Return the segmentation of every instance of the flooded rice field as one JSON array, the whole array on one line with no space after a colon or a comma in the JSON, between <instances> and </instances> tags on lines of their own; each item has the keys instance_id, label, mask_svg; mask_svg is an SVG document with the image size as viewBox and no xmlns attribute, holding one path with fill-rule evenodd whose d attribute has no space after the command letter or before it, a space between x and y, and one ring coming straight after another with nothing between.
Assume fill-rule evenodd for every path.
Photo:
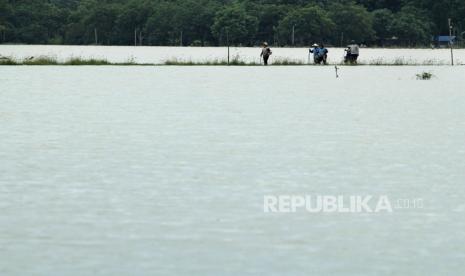
<instances>
[{"instance_id":1,"label":"flooded rice field","mask_svg":"<svg viewBox=\"0 0 465 276\"><path fill-rule=\"evenodd\" d=\"M465 235L465 95L465 67L372 66L342 67L336 80L334 67L182 67L2 66L0 74L0 275L388 275L458 275L463 272ZM386 196L392 204L391 212L272 212L264 212L264 198L268 195ZM72 55L102 57L117 61L133 55L138 62L158 62L169 56L162 48L133 48L121 55L122 47L57 47L41 46L39 51L24 46L13 48L0 46L1 54L21 56L53 53L61 59ZM416 80L416 74L427 71L433 74L431 81ZM220 54L207 48L195 50L206 58ZM298 56L306 54L305 50L292 49L285 54ZM258 49L240 49L252 58ZM363 50L375 57L377 50Z\"/></svg>"}]
</instances>

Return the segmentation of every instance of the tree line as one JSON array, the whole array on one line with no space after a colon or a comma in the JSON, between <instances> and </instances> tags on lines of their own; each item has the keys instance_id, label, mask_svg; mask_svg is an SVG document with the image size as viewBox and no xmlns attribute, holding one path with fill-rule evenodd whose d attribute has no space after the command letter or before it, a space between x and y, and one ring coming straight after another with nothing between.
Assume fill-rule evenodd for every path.
<instances>
[{"instance_id":1,"label":"tree line","mask_svg":"<svg viewBox=\"0 0 465 276\"><path fill-rule=\"evenodd\" d=\"M435 0L247 0L0 0L0 43L59 44L86 45L90 44L111 45L167 45L200 46L237 45L248 46L257 45L264 41L277 46L299 46L308 45L314 42L321 42L336 46L344 45L352 40L372 46L424 46L430 44L434 35L449 35L448 18L452 18L454 34L460 37L465 28L465 1L460 0L439 1Z\"/></svg>"}]
</instances>

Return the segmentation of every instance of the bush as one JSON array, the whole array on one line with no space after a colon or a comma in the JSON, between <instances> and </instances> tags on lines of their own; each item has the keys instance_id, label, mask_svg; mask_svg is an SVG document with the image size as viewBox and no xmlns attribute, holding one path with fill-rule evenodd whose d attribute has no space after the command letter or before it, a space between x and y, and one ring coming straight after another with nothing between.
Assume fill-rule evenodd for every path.
<instances>
[{"instance_id":1,"label":"bush","mask_svg":"<svg viewBox=\"0 0 465 276\"><path fill-rule=\"evenodd\" d=\"M423 73L416 74L417 79L420 80L430 80L434 75L432 73L428 72L421 72Z\"/></svg>"},{"instance_id":2,"label":"bush","mask_svg":"<svg viewBox=\"0 0 465 276\"><path fill-rule=\"evenodd\" d=\"M0 65L19 65L17 64L19 63L14 60L10 58L4 57L0 57Z\"/></svg>"},{"instance_id":3,"label":"bush","mask_svg":"<svg viewBox=\"0 0 465 276\"><path fill-rule=\"evenodd\" d=\"M111 63L105 60L91 59L85 60L87 59L73 58L63 63L63 65L111 65Z\"/></svg>"},{"instance_id":4,"label":"bush","mask_svg":"<svg viewBox=\"0 0 465 276\"><path fill-rule=\"evenodd\" d=\"M55 59L47 57L39 57L37 58L32 58L24 60L22 62L23 65L58 65L58 63Z\"/></svg>"}]
</instances>

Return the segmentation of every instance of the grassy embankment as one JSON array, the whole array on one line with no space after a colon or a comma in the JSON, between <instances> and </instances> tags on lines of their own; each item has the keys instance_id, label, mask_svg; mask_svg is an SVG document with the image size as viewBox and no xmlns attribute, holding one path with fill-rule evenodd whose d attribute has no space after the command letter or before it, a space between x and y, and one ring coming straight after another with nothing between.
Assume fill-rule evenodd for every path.
<instances>
[{"instance_id":1,"label":"grassy embankment","mask_svg":"<svg viewBox=\"0 0 465 276\"><path fill-rule=\"evenodd\" d=\"M228 61L223 59L218 59L210 61L189 61L173 59L165 61L162 65L166 65L189 66L246 66L259 66L263 64L260 62L247 62L242 60L237 56L236 56L230 60L228 65ZM277 58L269 61L270 65L280 66L293 65L291 66L304 65L310 65L298 60L282 58Z\"/></svg>"},{"instance_id":2,"label":"grassy embankment","mask_svg":"<svg viewBox=\"0 0 465 276\"><path fill-rule=\"evenodd\" d=\"M31 58L22 60L18 60L6 57L2 57L0 60L0 65L61 65L68 66L91 65L96 66L107 65L130 66L140 66L144 65L149 66L225 66L259 66L263 64L256 62L246 62L237 57L230 60L229 65L227 60L221 59L201 61L189 61L172 59L160 64L148 63L136 63L135 61L131 60L124 62L112 62L102 59L92 59L72 58L63 62L58 61L54 58L46 57ZM360 62L355 65L384 66L436 66L449 65L449 63L444 61L431 59L421 62L400 58L391 61L380 58L364 62ZM309 64L300 60L281 58L275 58L270 60L270 65L275 66L293 66L316 65L312 63ZM356 66L340 62L338 63L330 63L330 65L339 65ZM456 64L460 66L465 64Z\"/></svg>"},{"instance_id":3,"label":"grassy embankment","mask_svg":"<svg viewBox=\"0 0 465 276\"><path fill-rule=\"evenodd\" d=\"M17 60L10 58L0 58L0 65L35 65L39 66L50 65L67 65L71 66L88 65L146 65L144 64L138 64L132 61L125 62L119 63L113 63L103 59L92 59L72 58L63 62L57 61L56 59L48 57L41 57L37 58L32 58L21 60Z\"/></svg>"},{"instance_id":4,"label":"grassy embankment","mask_svg":"<svg viewBox=\"0 0 465 276\"><path fill-rule=\"evenodd\" d=\"M172 59L160 64L148 63L137 63L131 60L126 62L112 62L102 59L91 59L73 58L63 62L58 61L54 58L46 57L31 58L22 60L18 60L4 57L0 59L0 65L76 65L74 66L83 65L127 65L125 66L134 65L149 65L156 66L164 65L187 66L228 66L226 65L235 66L258 66L262 63L252 62L246 62L237 58L230 59L229 65L227 60L222 60L218 59L209 61L200 61L202 62ZM287 59L277 59L271 64L276 65L308 65L299 61Z\"/></svg>"}]
</instances>

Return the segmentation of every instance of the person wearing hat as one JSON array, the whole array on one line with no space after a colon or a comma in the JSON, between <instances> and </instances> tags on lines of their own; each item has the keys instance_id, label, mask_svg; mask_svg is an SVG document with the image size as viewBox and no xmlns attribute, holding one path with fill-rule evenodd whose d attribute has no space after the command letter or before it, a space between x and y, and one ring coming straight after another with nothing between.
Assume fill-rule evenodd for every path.
<instances>
[{"instance_id":1,"label":"person wearing hat","mask_svg":"<svg viewBox=\"0 0 465 276\"><path fill-rule=\"evenodd\" d=\"M310 53L313 54L314 63L317 64L321 63L319 55L320 49L318 44L315 43L312 45L313 49L311 47L309 50Z\"/></svg>"},{"instance_id":2,"label":"person wearing hat","mask_svg":"<svg viewBox=\"0 0 465 276\"><path fill-rule=\"evenodd\" d=\"M271 49L268 47L268 43L266 42L264 42L262 46L261 58L263 58L263 61L265 66L268 65L268 60L272 53Z\"/></svg>"}]
</instances>

